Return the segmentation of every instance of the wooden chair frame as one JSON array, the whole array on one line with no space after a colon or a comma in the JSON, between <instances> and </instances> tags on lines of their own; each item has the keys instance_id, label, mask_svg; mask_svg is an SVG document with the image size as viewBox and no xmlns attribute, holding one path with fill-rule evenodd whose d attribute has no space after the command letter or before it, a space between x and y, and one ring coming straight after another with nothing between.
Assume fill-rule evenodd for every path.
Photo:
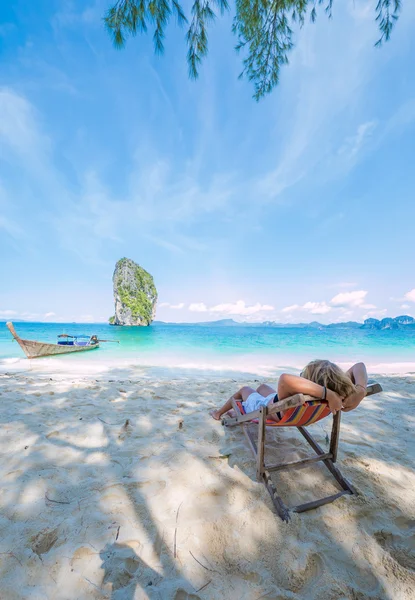
<instances>
[{"instance_id":1,"label":"wooden chair frame","mask_svg":"<svg viewBox=\"0 0 415 600\"><path fill-rule=\"evenodd\" d=\"M242 414L236 401L231 401L237 417L226 417L221 421L225 427L241 426L256 460L256 472L257 480L263 482L269 492L277 512L281 519L288 522L290 518L290 512L304 512L332 502L343 495L353 495L358 493L335 465L337 459L341 419L341 411L334 415L330 440L329 451L325 452L304 426L298 426L297 428L315 452L315 455L296 461L279 464L265 465L265 439L266 423L268 416L278 411L294 408L304 403L304 401L317 400L315 398L301 394L296 394L288 398L274 404L270 407L266 406L247 414ZM343 490L335 494L316 500L291 507L287 507L277 492L277 489L271 478L271 473L287 469L297 469L317 461L322 461ZM383 391L379 383L370 383L367 387L367 395L372 395ZM257 442L247 427L252 420L257 420L258 428L258 437Z\"/></svg>"}]
</instances>

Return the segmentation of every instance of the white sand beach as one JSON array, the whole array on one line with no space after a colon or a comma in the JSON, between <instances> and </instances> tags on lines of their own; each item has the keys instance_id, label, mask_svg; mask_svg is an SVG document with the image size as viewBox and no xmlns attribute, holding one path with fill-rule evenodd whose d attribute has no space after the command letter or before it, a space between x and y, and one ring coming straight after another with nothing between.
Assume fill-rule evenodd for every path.
<instances>
[{"instance_id":1,"label":"white sand beach","mask_svg":"<svg viewBox=\"0 0 415 600\"><path fill-rule=\"evenodd\" d=\"M1 600L155 599L159 600L212 599L217 600L366 599L413 600L415 585L415 412L415 375L370 376L382 383L384 393L365 400L358 409L343 416L338 465L360 493L307 513L293 515L290 524L277 518L267 490L255 480L255 465L241 430L226 430L208 414L241 385L259 385L254 376L240 373L230 376L125 368L87 375L48 373L41 370L0 373L1 427L0 431L1 469ZM327 471L318 465L274 475L287 505L309 500L337 490ZM267 433L276 460L299 459L309 452L296 429L287 429ZM326 434L330 432L330 418L312 426L313 433L326 448Z\"/></svg>"}]
</instances>

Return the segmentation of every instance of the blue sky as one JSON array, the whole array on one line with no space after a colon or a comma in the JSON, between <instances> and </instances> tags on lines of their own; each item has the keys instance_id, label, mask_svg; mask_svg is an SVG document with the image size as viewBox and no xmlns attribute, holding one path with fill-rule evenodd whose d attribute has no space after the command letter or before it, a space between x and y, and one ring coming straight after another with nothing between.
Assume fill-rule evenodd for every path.
<instances>
[{"instance_id":1,"label":"blue sky","mask_svg":"<svg viewBox=\"0 0 415 600\"><path fill-rule=\"evenodd\" d=\"M321 14L316 25L305 25L275 92L257 104L252 98L253 90L249 82L238 80L242 59L235 54L230 18L220 19L210 32L210 52L197 83L188 80L184 32L173 25L168 32L164 57L154 56L151 35L130 40L125 51L115 51L102 25L102 16L111 0L11 0L0 7L0 317L53 321L104 321L113 313L112 274L116 260L126 255L153 274L160 295L157 319L171 321L202 321L228 317L238 320L319 321L326 322L415 313L415 201L415 81L413 77L415 6L407 0L391 41L380 50L372 47L378 36L372 1L335 2L334 18L330 22Z\"/></svg>"}]
</instances>

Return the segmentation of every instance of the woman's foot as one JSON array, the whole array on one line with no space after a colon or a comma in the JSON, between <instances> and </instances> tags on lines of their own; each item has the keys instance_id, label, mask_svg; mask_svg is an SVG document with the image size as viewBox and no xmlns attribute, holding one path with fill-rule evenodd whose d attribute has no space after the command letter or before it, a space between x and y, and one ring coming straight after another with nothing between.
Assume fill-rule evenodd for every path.
<instances>
[{"instance_id":1,"label":"woman's foot","mask_svg":"<svg viewBox=\"0 0 415 600\"><path fill-rule=\"evenodd\" d=\"M221 420L221 415L219 410L212 410L211 412L210 410L210 415L216 420Z\"/></svg>"}]
</instances>

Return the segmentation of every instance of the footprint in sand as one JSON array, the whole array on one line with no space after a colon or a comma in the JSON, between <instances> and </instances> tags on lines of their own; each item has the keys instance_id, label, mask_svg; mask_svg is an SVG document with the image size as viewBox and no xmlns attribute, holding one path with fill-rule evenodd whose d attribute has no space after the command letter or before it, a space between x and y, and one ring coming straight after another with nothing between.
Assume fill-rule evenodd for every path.
<instances>
[{"instance_id":1,"label":"footprint in sand","mask_svg":"<svg viewBox=\"0 0 415 600\"><path fill-rule=\"evenodd\" d=\"M204 440L210 443L212 443L217 444L221 439L219 435L216 431L211 431L204 436Z\"/></svg>"},{"instance_id":2,"label":"footprint in sand","mask_svg":"<svg viewBox=\"0 0 415 600\"><path fill-rule=\"evenodd\" d=\"M77 548L74 553L70 562L72 568L73 567L77 567L78 563L78 561L91 561L96 553L92 549L88 547L83 546L78 548Z\"/></svg>"},{"instance_id":3,"label":"footprint in sand","mask_svg":"<svg viewBox=\"0 0 415 600\"><path fill-rule=\"evenodd\" d=\"M132 547L126 544L121 544L115 543L105 547L99 554L102 561L101 569L104 570L103 584L112 584L112 592L123 589L117 597L128 599L135 597L134 591L140 588L150 588L158 583L163 578L138 556ZM122 588L130 588L127 590Z\"/></svg>"},{"instance_id":4,"label":"footprint in sand","mask_svg":"<svg viewBox=\"0 0 415 600\"><path fill-rule=\"evenodd\" d=\"M382 530L375 533L374 536L377 542L399 565L408 570L415 571L415 534L413 533L406 536L391 533L384 530Z\"/></svg>"},{"instance_id":5,"label":"footprint in sand","mask_svg":"<svg viewBox=\"0 0 415 600\"><path fill-rule=\"evenodd\" d=\"M319 579L324 569L323 561L319 554L313 552L308 555L305 568L302 570L298 569L293 577L291 585L289 589L297 593L301 591L301 597L306 598L311 591L315 589L316 583Z\"/></svg>"},{"instance_id":6,"label":"footprint in sand","mask_svg":"<svg viewBox=\"0 0 415 600\"><path fill-rule=\"evenodd\" d=\"M255 584L262 583L262 579L258 573L253 572L249 572L245 573L241 572L240 574L244 580Z\"/></svg>"},{"instance_id":7,"label":"footprint in sand","mask_svg":"<svg viewBox=\"0 0 415 600\"><path fill-rule=\"evenodd\" d=\"M107 583L111 582L113 591L127 587L132 581L140 566L139 560L132 549L126 547L119 550L103 552L100 555L103 562L102 567L105 571L103 583Z\"/></svg>"},{"instance_id":8,"label":"footprint in sand","mask_svg":"<svg viewBox=\"0 0 415 600\"><path fill-rule=\"evenodd\" d=\"M33 552L41 558L41 555L49 552L51 548L55 545L58 540L58 529L54 529L52 530L44 530L35 535L30 538L30 546Z\"/></svg>"},{"instance_id":9,"label":"footprint in sand","mask_svg":"<svg viewBox=\"0 0 415 600\"><path fill-rule=\"evenodd\" d=\"M409 519L405 517L399 517L395 519L395 523L398 528L407 532L414 532L415 534L415 520Z\"/></svg>"}]
</instances>

